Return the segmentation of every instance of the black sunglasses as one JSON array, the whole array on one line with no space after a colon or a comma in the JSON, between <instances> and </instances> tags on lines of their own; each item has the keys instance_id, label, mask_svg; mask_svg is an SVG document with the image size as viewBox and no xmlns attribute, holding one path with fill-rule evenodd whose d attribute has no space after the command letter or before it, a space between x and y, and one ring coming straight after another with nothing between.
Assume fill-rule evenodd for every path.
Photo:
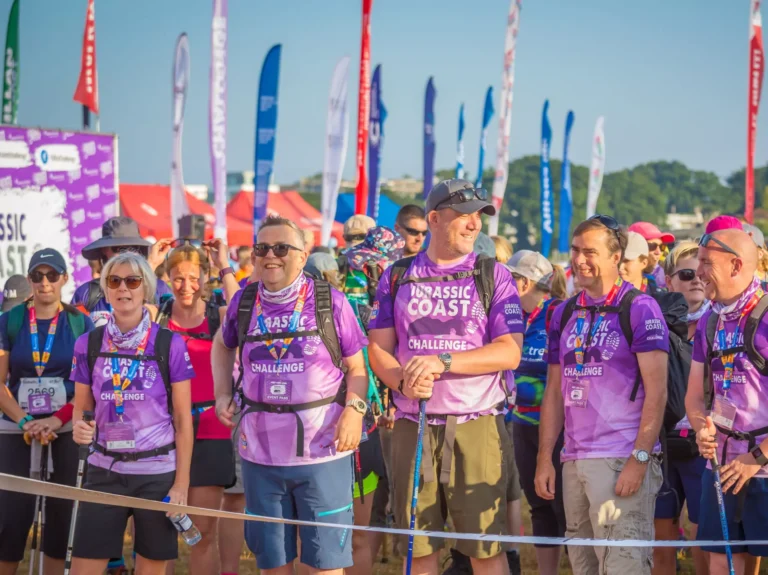
<instances>
[{"instance_id":1,"label":"black sunglasses","mask_svg":"<svg viewBox=\"0 0 768 575\"><path fill-rule=\"evenodd\" d=\"M62 274L54 270L52 270L44 273L40 271L33 271L29 273L29 277L32 282L37 284L42 282L44 277L47 278L50 283L55 283L60 279Z\"/></svg>"},{"instance_id":2,"label":"black sunglasses","mask_svg":"<svg viewBox=\"0 0 768 575\"><path fill-rule=\"evenodd\" d=\"M718 245L721 249L737 257L741 257L739 253L729 246L723 242L716 238L710 233L702 236L699 242L699 246L706 248L708 243L711 241Z\"/></svg>"},{"instance_id":3,"label":"black sunglasses","mask_svg":"<svg viewBox=\"0 0 768 575\"><path fill-rule=\"evenodd\" d=\"M346 242L361 242L365 240L366 236L366 234L355 234L351 235L345 235L344 238Z\"/></svg>"},{"instance_id":4,"label":"black sunglasses","mask_svg":"<svg viewBox=\"0 0 768 575\"><path fill-rule=\"evenodd\" d=\"M111 275L107 277L106 284L108 289L115 290L120 287L121 283L125 282L126 287L130 290L138 289L143 284L143 278L140 276L129 276L124 278L116 275Z\"/></svg>"},{"instance_id":5,"label":"black sunglasses","mask_svg":"<svg viewBox=\"0 0 768 575\"><path fill-rule=\"evenodd\" d=\"M682 269L675 272L670 277L679 276L680 280L685 282L689 282L693 280L696 276L696 271L692 269L686 268L687 269Z\"/></svg>"},{"instance_id":6,"label":"black sunglasses","mask_svg":"<svg viewBox=\"0 0 768 575\"><path fill-rule=\"evenodd\" d=\"M469 202L475 199L487 201L488 197L488 192L482 188L465 188L460 190L453 192L445 199L437 203L435 210L439 209L440 206L447 205L446 206Z\"/></svg>"},{"instance_id":7,"label":"black sunglasses","mask_svg":"<svg viewBox=\"0 0 768 575\"><path fill-rule=\"evenodd\" d=\"M625 247L622 242L620 232L620 226L617 220L611 216L599 214L596 214L589 218L589 220L596 220L605 227L612 231L616 238L623 253Z\"/></svg>"},{"instance_id":8,"label":"black sunglasses","mask_svg":"<svg viewBox=\"0 0 768 575\"><path fill-rule=\"evenodd\" d=\"M279 243L272 245L264 243L258 243L253 246L254 253L256 257L263 258L267 256L270 250L272 251L275 257L282 258L287 256L290 250L303 251L301 249L286 243Z\"/></svg>"},{"instance_id":9,"label":"black sunglasses","mask_svg":"<svg viewBox=\"0 0 768 575\"><path fill-rule=\"evenodd\" d=\"M417 230L413 228L407 227L403 227L403 228L408 235L415 236L420 235L426 237L426 236L428 232L427 230L421 231L423 230Z\"/></svg>"}]
</instances>

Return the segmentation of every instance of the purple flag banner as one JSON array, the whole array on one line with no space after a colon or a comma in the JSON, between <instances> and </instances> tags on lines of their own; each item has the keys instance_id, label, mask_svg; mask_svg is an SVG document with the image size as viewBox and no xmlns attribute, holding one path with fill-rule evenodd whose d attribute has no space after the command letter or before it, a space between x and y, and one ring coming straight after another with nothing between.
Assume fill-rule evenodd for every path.
<instances>
[{"instance_id":1,"label":"purple flag banner","mask_svg":"<svg viewBox=\"0 0 768 575\"><path fill-rule=\"evenodd\" d=\"M4 126L0 131L0 234L0 286L12 275L26 275L30 257L37 250L48 247L57 249L65 257L70 278L62 292L64 301L69 301L76 286L91 280L91 269L81 254L82 248L101 237L102 222L118 213L118 165L116 136L107 134L82 133Z\"/></svg>"},{"instance_id":2,"label":"purple flag banner","mask_svg":"<svg viewBox=\"0 0 768 575\"><path fill-rule=\"evenodd\" d=\"M227 0L213 0L213 12L211 28L211 56L210 79L209 114L209 130L213 191L216 223L214 229L214 237L227 239L227 231L226 208L227 204L226 189L226 110L227 84Z\"/></svg>"}]
</instances>

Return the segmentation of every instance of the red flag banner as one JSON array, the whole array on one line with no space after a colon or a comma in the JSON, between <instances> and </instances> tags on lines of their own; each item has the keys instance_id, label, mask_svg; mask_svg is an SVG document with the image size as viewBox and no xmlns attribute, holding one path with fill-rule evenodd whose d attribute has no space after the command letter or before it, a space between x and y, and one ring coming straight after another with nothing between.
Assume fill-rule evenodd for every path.
<instances>
[{"instance_id":1,"label":"red flag banner","mask_svg":"<svg viewBox=\"0 0 768 575\"><path fill-rule=\"evenodd\" d=\"M748 131L747 154L745 178L745 218L751 225L754 215L754 161L757 121L764 71L764 58L762 32L762 22L760 10L760 0L752 0L750 18L750 43L748 113Z\"/></svg>"},{"instance_id":2,"label":"red flag banner","mask_svg":"<svg viewBox=\"0 0 768 575\"><path fill-rule=\"evenodd\" d=\"M88 0L88 4L83 41L80 76L73 99L90 109L94 114L99 115L99 106L95 38L95 19L94 0Z\"/></svg>"},{"instance_id":3,"label":"red flag banner","mask_svg":"<svg viewBox=\"0 0 768 575\"><path fill-rule=\"evenodd\" d=\"M355 198L355 214L366 214L368 202L368 192L366 158L370 107L370 13L373 0L362 0L363 10L360 70L359 79L357 151L356 157L357 179Z\"/></svg>"}]
</instances>

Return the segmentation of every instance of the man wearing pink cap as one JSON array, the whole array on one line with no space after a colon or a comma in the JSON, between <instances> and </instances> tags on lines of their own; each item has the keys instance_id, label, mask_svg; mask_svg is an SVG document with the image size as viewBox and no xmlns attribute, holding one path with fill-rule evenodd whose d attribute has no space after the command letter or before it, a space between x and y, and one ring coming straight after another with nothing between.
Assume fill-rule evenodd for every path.
<instances>
[{"instance_id":1,"label":"man wearing pink cap","mask_svg":"<svg viewBox=\"0 0 768 575\"><path fill-rule=\"evenodd\" d=\"M660 231L658 227L649 222L636 222L629 227L629 231L638 233L647 241L649 255L648 258L648 266L644 271L649 278L654 280L659 288L666 288L666 282L665 273L659 262L661 258L661 248L663 244L670 244L675 241L675 237L670 233L664 233Z\"/></svg>"}]
</instances>

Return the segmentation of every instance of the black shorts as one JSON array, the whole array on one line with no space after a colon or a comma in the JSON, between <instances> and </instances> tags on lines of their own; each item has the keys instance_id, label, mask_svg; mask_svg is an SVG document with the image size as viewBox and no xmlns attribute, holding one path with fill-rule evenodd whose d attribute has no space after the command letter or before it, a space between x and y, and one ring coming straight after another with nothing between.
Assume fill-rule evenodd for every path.
<instances>
[{"instance_id":1,"label":"black shorts","mask_svg":"<svg viewBox=\"0 0 768 575\"><path fill-rule=\"evenodd\" d=\"M231 439L195 439L191 462L190 477L190 487L220 486L226 488L233 486L236 482L235 467L235 459L233 445Z\"/></svg>"},{"instance_id":2,"label":"black shorts","mask_svg":"<svg viewBox=\"0 0 768 575\"><path fill-rule=\"evenodd\" d=\"M35 496L0 490L0 561L15 563L22 560L30 531L34 518ZM38 544L38 549L42 549L46 556L56 559L65 559L72 506L73 502L66 500L46 497L45 506L45 528L42 533L42 545ZM59 484L74 486L76 481L78 458L78 450L70 432L61 434L51 445L52 453L53 471L48 481ZM21 434L1 434L0 439L0 473L29 478L31 448L25 443Z\"/></svg>"},{"instance_id":3,"label":"black shorts","mask_svg":"<svg viewBox=\"0 0 768 575\"><path fill-rule=\"evenodd\" d=\"M163 512L88 503L84 503L80 506L77 522L73 556L87 559L108 559L122 556L124 535L129 516L133 515L135 527L134 549L137 554L149 560L162 561L175 560L178 555L177 530ZM94 466L88 467L84 488L102 492L135 497L161 502L167 495L175 480L175 472L153 475L135 475L121 474Z\"/></svg>"},{"instance_id":4,"label":"black shorts","mask_svg":"<svg viewBox=\"0 0 768 575\"><path fill-rule=\"evenodd\" d=\"M375 473L380 478L386 476L386 470L383 453L379 436L378 426L374 431L369 434L367 441L360 443L359 447L361 470L361 475L363 479L371 473Z\"/></svg>"}]
</instances>

